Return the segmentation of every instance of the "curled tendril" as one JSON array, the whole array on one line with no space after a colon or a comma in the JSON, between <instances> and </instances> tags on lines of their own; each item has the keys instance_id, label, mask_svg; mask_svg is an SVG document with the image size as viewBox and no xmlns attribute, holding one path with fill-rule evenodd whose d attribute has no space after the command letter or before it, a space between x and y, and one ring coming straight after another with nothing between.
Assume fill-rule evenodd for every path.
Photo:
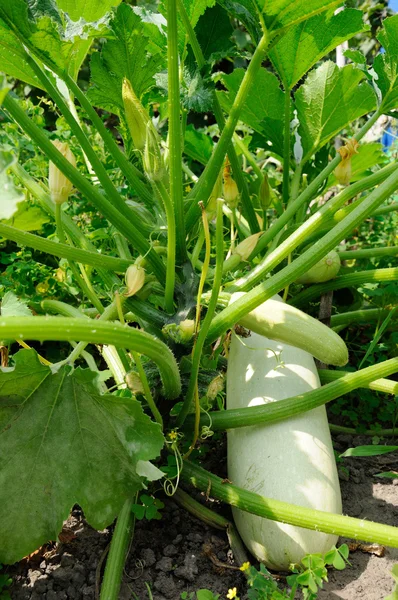
<instances>
[{"instance_id":1,"label":"curled tendril","mask_svg":"<svg viewBox=\"0 0 398 600\"><path fill-rule=\"evenodd\" d=\"M163 485L164 491L166 495L170 497L174 495L178 487L180 478L180 472L181 474L183 460L180 452L178 448L177 441L171 441L173 442L166 441L166 443L170 444L175 456L177 469L177 473L175 477L171 478L165 478ZM181 436L183 434L177 434Z\"/></svg>"}]
</instances>

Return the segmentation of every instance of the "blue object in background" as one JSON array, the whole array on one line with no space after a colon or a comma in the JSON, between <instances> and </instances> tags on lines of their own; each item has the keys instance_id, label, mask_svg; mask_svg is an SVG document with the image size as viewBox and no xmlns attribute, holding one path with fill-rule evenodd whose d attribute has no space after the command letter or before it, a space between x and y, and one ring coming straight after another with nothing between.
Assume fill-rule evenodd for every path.
<instances>
[{"instance_id":1,"label":"blue object in background","mask_svg":"<svg viewBox=\"0 0 398 600\"><path fill-rule=\"evenodd\" d=\"M389 149L393 144L396 139L396 131L395 134L391 125L389 125L385 130L382 136L381 141L383 147L383 151L388 151Z\"/></svg>"},{"instance_id":2,"label":"blue object in background","mask_svg":"<svg viewBox=\"0 0 398 600\"><path fill-rule=\"evenodd\" d=\"M390 7L393 11L398 12L398 0L390 0L389 3L389 9Z\"/></svg>"}]
</instances>

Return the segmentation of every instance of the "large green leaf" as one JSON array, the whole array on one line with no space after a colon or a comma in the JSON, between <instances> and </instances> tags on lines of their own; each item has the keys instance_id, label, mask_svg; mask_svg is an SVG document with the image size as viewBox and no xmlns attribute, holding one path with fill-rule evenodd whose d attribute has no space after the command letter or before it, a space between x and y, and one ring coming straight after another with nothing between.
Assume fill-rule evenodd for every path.
<instances>
[{"instance_id":1,"label":"large green leaf","mask_svg":"<svg viewBox=\"0 0 398 600\"><path fill-rule=\"evenodd\" d=\"M299 132L303 149L303 161L308 160L315 151L319 149L349 124L363 115L375 109L376 105L376 100L374 92L370 85L366 82L364 73L352 65L348 65L341 69L332 62L328 61L310 73L305 82L296 93L295 100L300 125Z\"/></svg>"},{"instance_id":2,"label":"large green leaf","mask_svg":"<svg viewBox=\"0 0 398 600\"><path fill-rule=\"evenodd\" d=\"M254 42L258 42L261 36L261 31L259 19L259 10L255 0L217 0L220 5L224 7L231 17L240 21L246 28L252 37Z\"/></svg>"},{"instance_id":3,"label":"large green leaf","mask_svg":"<svg viewBox=\"0 0 398 600\"><path fill-rule=\"evenodd\" d=\"M213 143L210 137L204 133L195 129L191 123L185 130L184 153L205 166L210 159L213 149Z\"/></svg>"},{"instance_id":4,"label":"large green leaf","mask_svg":"<svg viewBox=\"0 0 398 600\"><path fill-rule=\"evenodd\" d=\"M9 76L23 81L38 88L42 87L35 74L25 60L25 52L20 41L16 36L9 28L4 21L0 20L0 69Z\"/></svg>"},{"instance_id":5,"label":"large green leaf","mask_svg":"<svg viewBox=\"0 0 398 600\"><path fill-rule=\"evenodd\" d=\"M93 54L91 61L91 87L89 91L89 96L94 105L119 114L123 111L122 92L122 83L124 76L129 79L138 98L154 85L154 75L163 68L165 58L159 53L152 55L148 54L149 40L144 23L131 7L122 3L118 8L115 16L110 25L114 38L105 42L101 53L97 52Z\"/></svg>"},{"instance_id":6,"label":"large green leaf","mask_svg":"<svg viewBox=\"0 0 398 600\"><path fill-rule=\"evenodd\" d=\"M132 497L143 485L143 480L136 472L148 472L144 465L159 455L164 440L160 427L144 414L139 402L132 399L99 394L93 382L95 375L92 371L78 369L72 373L70 367L63 367L56 375L40 363L35 352L23 350L15 356L15 369L1 369L0 376L0 515L2 527L0 543L0 562L14 563L48 540L55 540L72 506L77 503L81 506L89 523L94 527L101 529L110 524L118 513L126 499Z\"/></svg>"},{"instance_id":7,"label":"large green leaf","mask_svg":"<svg viewBox=\"0 0 398 600\"><path fill-rule=\"evenodd\" d=\"M379 54L374 61L373 68L377 75L377 85L381 92L382 96L382 105L384 112L388 112L394 109L398 109L398 15L385 19L383 23L383 28L378 37L385 50L385 54Z\"/></svg>"},{"instance_id":8,"label":"large green leaf","mask_svg":"<svg viewBox=\"0 0 398 600\"><path fill-rule=\"evenodd\" d=\"M0 220L11 218L16 212L18 208L18 204L24 200L24 196L20 191L16 189L13 182L7 174L7 169L13 164L16 159L10 152L0 151Z\"/></svg>"},{"instance_id":9,"label":"large green leaf","mask_svg":"<svg viewBox=\"0 0 398 600\"><path fill-rule=\"evenodd\" d=\"M270 52L270 57L275 68L283 81L285 89L292 89L308 70L321 58L327 54L338 45L364 30L361 10L347 9L336 14L330 12L317 15L290 28Z\"/></svg>"},{"instance_id":10,"label":"large green leaf","mask_svg":"<svg viewBox=\"0 0 398 600\"><path fill-rule=\"evenodd\" d=\"M279 81L275 75L262 67L256 74L251 92L242 110L240 119L248 125L254 130L266 138L273 145L269 148L278 155L283 155L283 130L284 108L284 93L280 87ZM244 69L235 69L231 74L222 76L222 81L228 91L226 92L218 92L218 97L223 108L226 112L230 111L236 95L244 75Z\"/></svg>"},{"instance_id":11,"label":"large green leaf","mask_svg":"<svg viewBox=\"0 0 398 600\"><path fill-rule=\"evenodd\" d=\"M26 301L19 299L13 292L7 291L1 300L1 305L0 312L2 317L17 316L31 316L32 313L28 307Z\"/></svg>"},{"instance_id":12,"label":"large green leaf","mask_svg":"<svg viewBox=\"0 0 398 600\"><path fill-rule=\"evenodd\" d=\"M24 231L37 231L41 229L44 224L50 222L51 217L38 206L33 206L26 201L24 201L19 203L17 209L10 219L6 220L6 224Z\"/></svg>"},{"instance_id":13,"label":"large green leaf","mask_svg":"<svg viewBox=\"0 0 398 600\"><path fill-rule=\"evenodd\" d=\"M214 7L208 8L200 18L197 24L196 31L197 38L202 50L205 60L213 62L227 56L231 57L235 49L234 45L231 40L234 30L231 24L231 20L227 13L221 5L217 4Z\"/></svg>"},{"instance_id":14,"label":"large green leaf","mask_svg":"<svg viewBox=\"0 0 398 600\"><path fill-rule=\"evenodd\" d=\"M58 7L68 14L69 18L73 21L78 21L81 19L92 22L100 19L112 8L120 4L121 0L57 0Z\"/></svg>"},{"instance_id":15,"label":"large green leaf","mask_svg":"<svg viewBox=\"0 0 398 600\"><path fill-rule=\"evenodd\" d=\"M343 4L342 0L256 0L258 7L263 14L264 21L266 26L269 31L282 30L313 17L315 15Z\"/></svg>"},{"instance_id":16,"label":"large green leaf","mask_svg":"<svg viewBox=\"0 0 398 600\"><path fill-rule=\"evenodd\" d=\"M11 88L11 86L7 83L6 78L2 75L0 73L0 106L1 106L8 92Z\"/></svg>"}]
</instances>

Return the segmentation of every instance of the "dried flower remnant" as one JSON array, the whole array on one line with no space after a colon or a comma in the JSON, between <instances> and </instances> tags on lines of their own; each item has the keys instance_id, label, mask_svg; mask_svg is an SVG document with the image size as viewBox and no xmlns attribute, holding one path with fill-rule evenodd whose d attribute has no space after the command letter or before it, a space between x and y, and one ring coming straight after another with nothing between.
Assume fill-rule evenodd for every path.
<instances>
[{"instance_id":1,"label":"dried flower remnant","mask_svg":"<svg viewBox=\"0 0 398 600\"><path fill-rule=\"evenodd\" d=\"M351 138L346 145L338 149L342 159L336 168L334 173L338 181L341 185L347 185L350 183L352 171L351 163L351 159L354 154L358 152L359 143L353 138Z\"/></svg>"}]
</instances>

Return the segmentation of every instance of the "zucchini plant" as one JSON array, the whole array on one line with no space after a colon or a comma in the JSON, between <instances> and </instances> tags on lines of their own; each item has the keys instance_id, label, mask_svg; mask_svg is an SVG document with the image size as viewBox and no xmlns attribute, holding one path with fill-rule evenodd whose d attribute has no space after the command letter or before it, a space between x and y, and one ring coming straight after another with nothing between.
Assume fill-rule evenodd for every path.
<instances>
[{"instance_id":1,"label":"zucchini plant","mask_svg":"<svg viewBox=\"0 0 398 600\"><path fill-rule=\"evenodd\" d=\"M254 553L274 566L286 567L285 537L295 548L295 563L307 552L328 551L339 534L398 547L398 528L340 515L340 498L324 405L354 389L373 386L388 392L394 384L386 378L398 371L398 358L325 378L321 387L312 357L341 367L350 359L343 338L308 314L308 301L334 289L370 281L397 281L398 268L340 272L339 244L386 205L398 186L398 168L363 139L381 115L393 115L398 108L398 16L385 19L377 41L386 50L369 65L360 51L349 54L351 62L342 68L327 58L339 44L367 31L360 9L336 10L342 2L331 0L218 1L161 0L154 8L112 0L88 2L0 0L0 100L2 104L0 233L5 244L31 249L39 261L50 260L68 291L61 299L36 288L34 298L18 298L8 281L1 306L0 487L1 563L14 563L47 541L56 539L72 505L78 502L91 526L102 529L118 517L103 584L102 599L117 598L138 493L160 479L169 495L177 492L181 481L232 505L243 539ZM218 430L228 430L231 462L230 484L201 468L190 455L202 438ZM267 559L268 541L250 532L249 524L261 522L271 532L271 521L282 524L273 529L278 558ZM217 404L231 337L227 411ZM327 490L318 485L321 442L326 449ZM301 423L309 430L287 448L283 436ZM19 81L37 92L29 100L21 99ZM53 123L34 101L41 93ZM381 251L371 248L357 251L362 259ZM255 363L256 387L247 374ZM305 489L306 477L314 477L313 490ZM272 444L272 464L267 463L267 444ZM271 372L279 389L268 388ZM272 296L282 293L285 305Z\"/></svg>"}]
</instances>

